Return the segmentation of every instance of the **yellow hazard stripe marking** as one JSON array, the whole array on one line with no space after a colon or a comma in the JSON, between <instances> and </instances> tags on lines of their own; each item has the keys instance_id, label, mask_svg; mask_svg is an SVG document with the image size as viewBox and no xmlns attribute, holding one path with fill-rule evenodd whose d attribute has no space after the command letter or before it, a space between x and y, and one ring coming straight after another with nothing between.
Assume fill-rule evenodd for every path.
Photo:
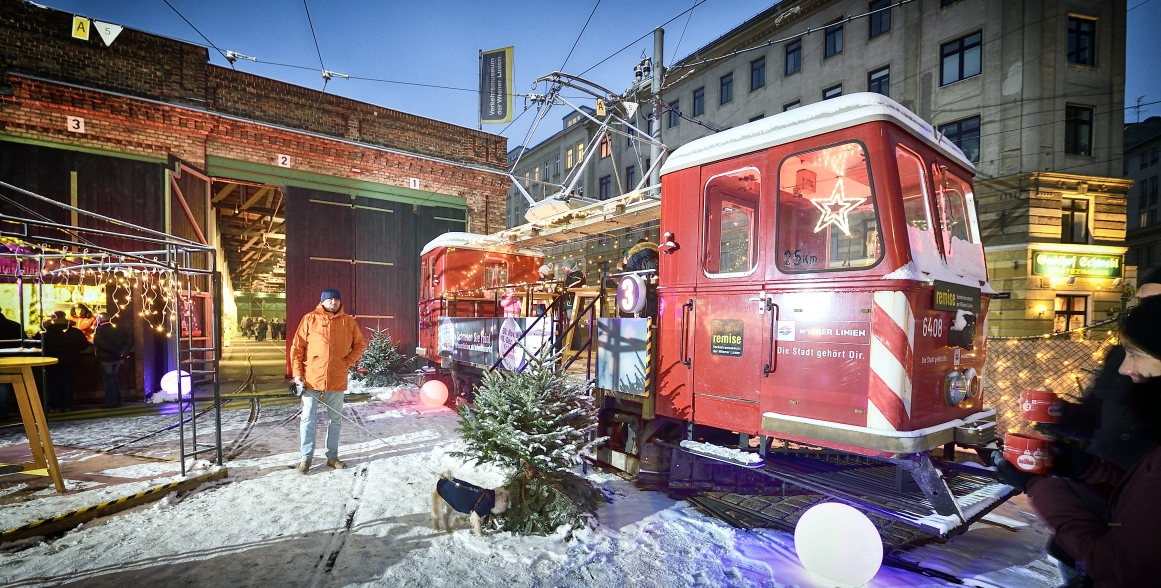
<instances>
[{"instance_id":1,"label":"yellow hazard stripe marking","mask_svg":"<svg viewBox=\"0 0 1161 588\"><path fill-rule=\"evenodd\" d=\"M79 515L111 505L118 504L144 497L149 495L167 491L187 481L182 481L174 482L147 490L130 496L123 497L93 506L86 507L59 515L49 519L43 519L18 527L9 529L0 533L0 537L4 537L39 527L47 523L58 522L67 518Z\"/></svg>"}]
</instances>

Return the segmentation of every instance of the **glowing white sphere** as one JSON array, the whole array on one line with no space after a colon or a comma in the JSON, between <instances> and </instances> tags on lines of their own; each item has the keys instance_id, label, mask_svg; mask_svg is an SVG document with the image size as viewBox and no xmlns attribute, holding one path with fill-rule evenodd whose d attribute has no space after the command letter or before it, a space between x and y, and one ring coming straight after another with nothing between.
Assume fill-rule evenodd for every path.
<instances>
[{"instance_id":1,"label":"glowing white sphere","mask_svg":"<svg viewBox=\"0 0 1161 588\"><path fill-rule=\"evenodd\" d=\"M796 552L803 565L815 580L826 586L849 588L864 585L874 577L882 564L883 554L882 540L875 526L862 512L844 503L821 503L807 510L797 523L794 535Z\"/></svg>"},{"instance_id":2,"label":"glowing white sphere","mask_svg":"<svg viewBox=\"0 0 1161 588\"><path fill-rule=\"evenodd\" d=\"M178 396L178 389L180 384L181 396L188 396L191 389L191 378L190 374L184 371L174 370L165 374L162 378L160 384L162 390L171 395ZM179 380L179 373L180 375L180 383Z\"/></svg>"},{"instance_id":3,"label":"glowing white sphere","mask_svg":"<svg viewBox=\"0 0 1161 588\"><path fill-rule=\"evenodd\" d=\"M448 388L442 381L433 379L426 382L421 386L419 395L422 405L433 408L443 405L447 401L448 395Z\"/></svg>"}]
</instances>

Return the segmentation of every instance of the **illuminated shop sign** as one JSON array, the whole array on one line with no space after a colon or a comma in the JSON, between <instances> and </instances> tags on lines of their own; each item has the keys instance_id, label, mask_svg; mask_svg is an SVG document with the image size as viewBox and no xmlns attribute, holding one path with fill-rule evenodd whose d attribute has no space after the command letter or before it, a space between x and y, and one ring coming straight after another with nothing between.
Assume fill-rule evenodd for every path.
<instances>
[{"instance_id":1,"label":"illuminated shop sign","mask_svg":"<svg viewBox=\"0 0 1161 588\"><path fill-rule=\"evenodd\" d=\"M1041 251L1035 251L1033 255L1032 274L1039 276L1067 277L1071 276L1115 278L1122 277L1122 257L1110 255L1072 254Z\"/></svg>"}]
</instances>

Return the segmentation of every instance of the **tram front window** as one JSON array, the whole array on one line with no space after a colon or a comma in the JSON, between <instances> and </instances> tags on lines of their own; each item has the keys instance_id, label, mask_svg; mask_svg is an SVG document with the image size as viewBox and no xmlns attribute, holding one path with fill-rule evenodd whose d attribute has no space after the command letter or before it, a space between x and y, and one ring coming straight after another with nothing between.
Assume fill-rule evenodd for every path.
<instances>
[{"instance_id":1,"label":"tram front window","mask_svg":"<svg viewBox=\"0 0 1161 588\"><path fill-rule=\"evenodd\" d=\"M779 171L777 261L780 271L795 273L864 268L875 265L882 257L882 248L874 194L870 184L870 173L865 150L860 143L850 142L822 149L797 154L785 159Z\"/></svg>"}]
</instances>

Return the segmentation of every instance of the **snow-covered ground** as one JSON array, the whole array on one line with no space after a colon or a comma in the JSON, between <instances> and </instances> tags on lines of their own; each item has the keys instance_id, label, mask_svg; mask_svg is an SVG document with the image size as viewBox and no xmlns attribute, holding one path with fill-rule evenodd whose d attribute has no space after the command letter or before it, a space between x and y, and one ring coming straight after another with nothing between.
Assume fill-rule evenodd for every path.
<instances>
[{"instance_id":1,"label":"snow-covered ground","mask_svg":"<svg viewBox=\"0 0 1161 588\"><path fill-rule=\"evenodd\" d=\"M614 499L601 508L596 528L542 537L492 532L483 537L472 536L464 519L452 534L431 530L431 492L439 471L450 468L456 476L484 486L500 484L505 474L492 467L467 465L447 454L460 446L454 431L456 415L449 410L376 401L346 407L370 433L345 422L342 453L350 468L333 471L321 465L321 426L314 469L303 477L289 469L297 459L296 442L283 442L278 451L245 452L228 465L231 477L186 494L90 523L52 541L32 541L0 551L0 586L457 586L817 586L795 557L792 535L775 530L737 530L661 493L642 491L612 475L589 473ZM903 556L981 586L1056 586L1061 578L1042 551L1048 534L1020 497L1002 506L996 513L1027 525L1013 531L978 523L966 535L913 550ZM0 507L0 526L5 528L177 479L174 472L163 479L112 485ZM885 566L868 586L945 586L942 581ZM108 475L166 474L164 463L141 465L142 471L104 472ZM83 446L102 446L102 439L84 439L79 427L69 433ZM93 423L94 436L108 434L116 425ZM293 441L297 420L284 429L270 429Z\"/></svg>"}]
</instances>

